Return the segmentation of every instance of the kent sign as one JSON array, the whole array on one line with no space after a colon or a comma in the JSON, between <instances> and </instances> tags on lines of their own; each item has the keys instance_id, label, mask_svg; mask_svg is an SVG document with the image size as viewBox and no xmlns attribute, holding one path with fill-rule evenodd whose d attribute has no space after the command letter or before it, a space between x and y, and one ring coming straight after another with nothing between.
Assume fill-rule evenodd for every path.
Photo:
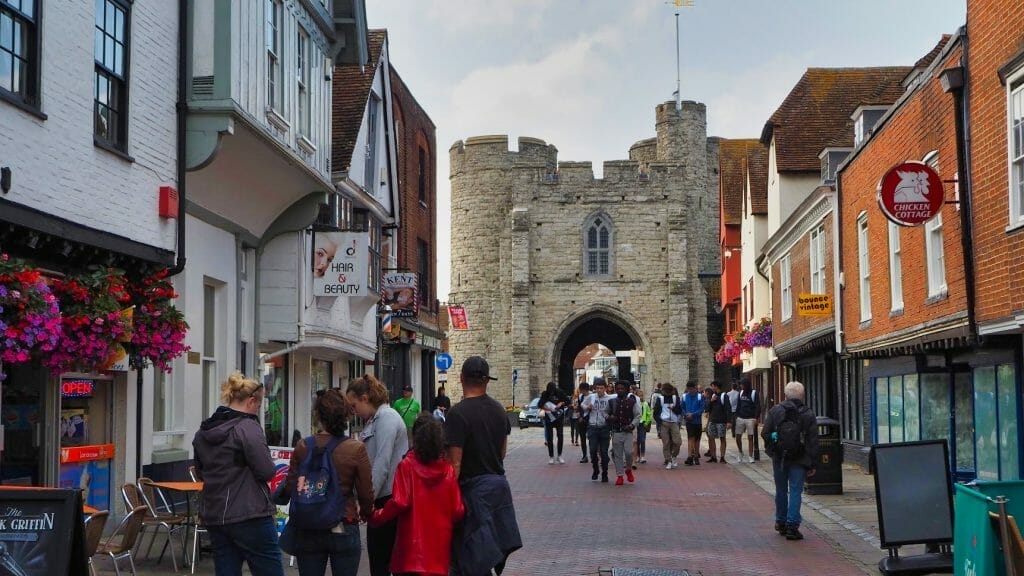
<instances>
[{"instance_id":1,"label":"kent sign","mask_svg":"<svg viewBox=\"0 0 1024 576\"><path fill-rule=\"evenodd\" d=\"M877 189L877 201L885 216L894 223L901 226L917 226L931 220L940 213L944 200L943 183L937 172L929 166L921 162L907 161L893 167L882 177Z\"/></svg>"}]
</instances>

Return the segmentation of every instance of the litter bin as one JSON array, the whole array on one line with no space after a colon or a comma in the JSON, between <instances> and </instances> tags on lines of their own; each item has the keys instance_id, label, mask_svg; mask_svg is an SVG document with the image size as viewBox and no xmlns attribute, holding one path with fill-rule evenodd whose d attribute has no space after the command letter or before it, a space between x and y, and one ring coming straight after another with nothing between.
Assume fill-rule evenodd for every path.
<instances>
[{"instance_id":1,"label":"litter bin","mask_svg":"<svg viewBox=\"0 0 1024 576\"><path fill-rule=\"evenodd\" d=\"M959 576L1001 576L1006 573L997 517L998 507L994 499L998 496L1006 497L1006 512L1016 520L1024 518L1024 481L979 482L974 485L955 484L954 489L954 573Z\"/></svg>"},{"instance_id":2,"label":"litter bin","mask_svg":"<svg viewBox=\"0 0 1024 576\"><path fill-rule=\"evenodd\" d=\"M805 483L805 493L810 494L843 494L842 475L842 449L840 433L840 422L826 417L817 417L819 452L815 475L807 479Z\"/></svg>"}]
</instances>

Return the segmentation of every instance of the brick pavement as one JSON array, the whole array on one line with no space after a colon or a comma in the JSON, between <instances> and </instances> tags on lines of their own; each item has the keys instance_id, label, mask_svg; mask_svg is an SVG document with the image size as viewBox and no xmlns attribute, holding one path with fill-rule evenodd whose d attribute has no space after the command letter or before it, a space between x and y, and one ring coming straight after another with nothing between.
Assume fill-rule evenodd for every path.
<instances>
[{"instance_id":1,"label":"brick pavement","mask_svg":"<svg viewBox=\"0 0 1024 576\"><path fill-rule=\"evenodd\" d=\"M660 443L653 435L648 442L649 463L639 467L636 484L620 487L590 481L590 465L578 464L579 448L566 444L566 465L548 465L540 428L513 431L506 463L525 546L511 557L506 576L562 576L611 574L611 568L685 570L694 575L850 575L877 574L876 563L884 554L869 539L878 533L865 514L861 525L850 521L835 511L847 512L874 502L864 502L870 477L857 478L846 496L805 498L803 541L789 542L774 533L769 464L765 461L751 465L710 464L667 471L660 466ZM167 576L173 573L166 558L161 566L145 560L139 563L139 574ZM214 574L209 556L201 558L196 574ZM99 560L99 574L113 574L108 561ZM365 556L358 576L368 575ZM852 532L866 527L866 537ZM285 574L293 576L298 571L290 567Z\"/></svg>"}]
</instances>

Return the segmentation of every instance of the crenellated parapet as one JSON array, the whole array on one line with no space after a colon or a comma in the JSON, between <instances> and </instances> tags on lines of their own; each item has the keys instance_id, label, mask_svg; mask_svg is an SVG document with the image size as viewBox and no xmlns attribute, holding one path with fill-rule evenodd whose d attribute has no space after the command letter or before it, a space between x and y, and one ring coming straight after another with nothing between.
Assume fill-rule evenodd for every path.
<instances>
[{"instance_id":1,"label":"crenellated parapet","mask_svg":"<svg viewBox=\"0 0 1024 576\"><path fill-rule=\"evenodd\" d=\"M509 135L486 135L470 137L463 141L456 141L450 148L451 176L454 177L464 170L478 170L511 169L517 167L528 167L545 168L553 172L557 163L557 148L540 139L529 137L519 137L518 142L518 150L509 150Z\"/></svg>"}]
</instances>

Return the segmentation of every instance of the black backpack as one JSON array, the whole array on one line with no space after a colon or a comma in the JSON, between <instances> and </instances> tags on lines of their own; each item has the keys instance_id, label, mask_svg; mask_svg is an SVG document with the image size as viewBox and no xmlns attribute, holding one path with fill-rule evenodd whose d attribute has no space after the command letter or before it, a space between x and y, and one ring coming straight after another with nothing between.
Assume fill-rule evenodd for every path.
<instances>
[{"instance_id":1,"label":"black backpack","mask_svg":"<svg viewBox=\"0 0 1024 576\"><path fill-rule=\"evenodd\" d=\"M746 397L742 391L741 391L737 397L736 417L747 419L758 417L757 416L756 391L751 390L750 395Z\"/></svg>"},{"instance_id":2,"label":"black backpack","mask_svg":"<svg viewBox=\"0 0 1024 576\"><path fill-rule=\"evenodd\" d=\"M346 499L339 484L332 457L333 450L348 437L333 436L322 449L316 446L315 436L309 436L304 441L308 452L299 467L297 484L291 496L289 515L289 523L293 523L295 527L305 529L330 529L342 521L345 510Z\"/></svg>"},{"instance_id":3,"label":"black backpack","mask_svg":"<svg viewBox=\"0 0 1024 576\"><path fill-rule=\"evenodd\" d=\"M786 460L792 461L800 459L804 455L805 449L805 436L800 420L801 413L795 408L786 407L783 419L777 428L778 436L775 445L774 452L780 455Z\"/></svg>"}]
</instances>

